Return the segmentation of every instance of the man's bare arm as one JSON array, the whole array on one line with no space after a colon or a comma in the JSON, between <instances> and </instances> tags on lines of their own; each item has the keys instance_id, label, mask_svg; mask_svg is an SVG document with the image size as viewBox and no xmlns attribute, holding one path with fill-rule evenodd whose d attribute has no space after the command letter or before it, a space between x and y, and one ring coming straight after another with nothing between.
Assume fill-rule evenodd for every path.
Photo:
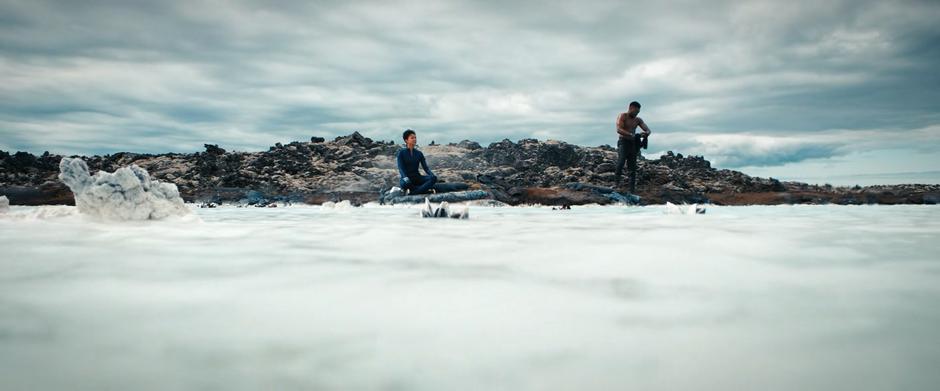
<instances>
[{"instance_id":1,"label":"man's bare arm","mask_svg":"<svg viewBox=\"0 0 940 391\"><path fill-rule=\"evenodd\" d=\"M644 132L646 136L649 136L651 132L647 125L646 125L645 121L641 121L639 124L639 125Z\"/></svg>"},{"instance_id":2,"label":"man's bare arm","mask_svg":"<svg viewBox=\"0 0 940 391\"><path fill-rule=\"evenodd\" d=\"M630 132L624 128L623 127L623 122L624 124L623 118L626 114L627 113L623 113L618 117L617 124L617 133L621 136L626 137L630 136Z\"/></svg>"}]
</instances>

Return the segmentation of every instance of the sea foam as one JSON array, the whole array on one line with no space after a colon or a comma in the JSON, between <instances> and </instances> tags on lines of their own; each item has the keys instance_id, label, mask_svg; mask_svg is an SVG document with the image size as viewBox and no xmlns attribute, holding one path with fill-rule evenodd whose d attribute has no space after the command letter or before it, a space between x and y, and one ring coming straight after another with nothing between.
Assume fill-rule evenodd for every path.
<instances>
[{"instance_id":1,"label":"sea foam","mask_svg":"<svg viewBox=\"0 0 940 391\"><path fill-rule=\"evenodd\" d=\"M100 171L90 176L87 164L80 158L63 158L60 163L59 179L71 189L75 196L75 202L78 209L82 214L93 216L108 220L150 220L186 215L191 212L185 205L175 184L152 180L146 170L135 165L119 168L112 173Z\"/></svg>"}]
</instances>

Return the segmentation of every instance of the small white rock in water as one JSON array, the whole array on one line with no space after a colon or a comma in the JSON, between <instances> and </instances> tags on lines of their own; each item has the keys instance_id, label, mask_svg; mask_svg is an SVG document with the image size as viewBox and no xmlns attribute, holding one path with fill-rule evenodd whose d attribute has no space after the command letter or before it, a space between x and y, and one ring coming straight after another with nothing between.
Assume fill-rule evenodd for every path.
<instances>
[{"instance_id":1,"label":"small white rock in water","mask_svg":"<svg viewBox=\"0 0 940 391\"><path fill-rule=\"evenodd\" d=\"M676 205L672 203L667 201L666 206L665 212L669 214L705 214L706 208L697 204L688 204Z\"/></svg>"},{"instance_id":2,"label":"small white rock in water","mask_svg":"<svg viewBox=\"0 0 940 391\"><path fill-rule=\"evenodd\" d=\"M172 216L181 216L190 214L190 210L186 208L175 184L151 180L147 171L135 165L119 168L113 174L101 170L91 177L86 163L81 158L63 158L59 165L60 170L59 179L69 187L74 194L76 206L81 213L110 220L137 220L160 219Z\"/></svg>"},{"instance_id":3,"label":"small white rock in water","mask_svg":"<svg viewBox=\"0 0 940 391\"><path fill-rule=\"evenodd\" d=\"M354 207L349 200L343 200L339 202L327 201L321 204L321 208L342 209L346 209Z\"/></svg>"},{"instance_id":4,"label":"small white rock in water","mask_svg":"<svg viewBox=\"0 0 940 391\"><path fill-rule=\"evenodd\" d=\"M388 190L385 196L390 198L392 197L396 197L405 195L404 191L400 188L396 186L397 187L393 187Z\"/></svg>"},{"instance_id":5,"label":"small white rock in water","mask_svg":"<svg viewBox=\"0 0 940 391\"><path fill-rule=\"evenodd\" d=\"M449 217L459 219L469 219L469 205L463 203L462 207L449 210Z\"/></svg>"},{"instance_id":6,"label":"small white rock in water","mask_svg":"<svg viewBox=\"0 0 940 391\"><path fill-rule=\"evenodd\" d=\"M448 217L458 219L469 219L469 205L463 205L462 207L451 210L450 205L445 201L441 202L437 208L433 207L428 198L425 198L425 205L421 210L421 217L426 218L446 218Z\"/></svg>"},{"instance_id":7,"label":"small white rock in water","mask_svg":"<svg viewBox=\"0 0 940 391\"><path fill-rule=\"evenodd\" d=\"M5 196L0 196L0 213L5 212L9 210L9 199Z\"/></svg>"}]
</instances>

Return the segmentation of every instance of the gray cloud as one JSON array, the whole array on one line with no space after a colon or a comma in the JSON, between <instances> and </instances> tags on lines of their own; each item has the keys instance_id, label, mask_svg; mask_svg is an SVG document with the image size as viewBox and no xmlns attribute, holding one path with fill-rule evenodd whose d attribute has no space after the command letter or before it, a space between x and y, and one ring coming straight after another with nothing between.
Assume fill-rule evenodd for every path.
<instances>
[{"instance_id":1,"label":"gray cloud","mask_svg":"<svg viewBox=\"0 0 940 391\"><path fill-rule=\"evenodd\" d=\"M662 135L659 141L653 143L651 155L658 156L671 147L676 151L705 156L718 166L730 168L780 166L815 159L828 159L878 150L907 151L913 154L940 154L940 124L917 129L861 130L835 130L771 135L748 133L707 134L675 132ZM935 164L921 167L933 168Z\"/></svg>"},{"instance_id":2,"label":"gray cloud","mask_svg":"<svg viewBox=\"0 0 940 391\"><path fill-rule=\"evenodd\" d=\"M716 2L591 2L575 5L534 2L261 2L0 1L0 148L70 153L98 153L128 150L151 152L198 150L205 141L243 150L261 150L274 142L344 134L357 130L378 139L396 139L402 128L417 128L422 141L446 142L472 138L484 142L527 137L553 138L586 145L613 144L613 119L629 100L644 102L643 116L653 129L660 148L703 154L727 167L777 164L837 156L856 149L861 144L838 139L819 141L816 134L839 134L892 132L900 138L940 123L940 80L934 70L940 61L935 21L940 19L940 8L933 2L818 1ZM908 142L898 148L924 148L922 142Z\"/></svg>"},{"instance_id":3,"label":"gray cloud","mask_svg":"<svg viewBox=\"0 0 940 391\"><path fill-rule=\"evenodd\" d=\"M670 146L678 146L677 151L707 156L712 163L718 166L736 168L740 167L771 166L801 162L809 159L828 158L846 153L847 145L839 142L734 134L699 137L692 136L686 140L679 140L670 142ZM675 139L681 134L669 134L666 138Z\"/></svg>"}]
</instances>

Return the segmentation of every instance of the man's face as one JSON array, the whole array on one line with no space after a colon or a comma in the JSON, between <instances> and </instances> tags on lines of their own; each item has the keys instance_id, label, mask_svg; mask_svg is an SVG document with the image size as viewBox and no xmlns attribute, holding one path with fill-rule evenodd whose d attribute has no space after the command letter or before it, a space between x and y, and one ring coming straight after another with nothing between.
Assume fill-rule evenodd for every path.
<instances>
[{"instance_id":1,"label":"man's face","mask_svg":"<svg viewBox=\"0 0 940 391\"><path fill-rule=\"evenodd\" d=\"M632 117L633 117L637 116L640 111L640 108L635 106L630 106L628 109L628 114Z\"/></svg>"},{"instance_id":2,"label":"man's face","mask_svg":"<svg viewBox=\"0 0 940 391\"><path fill-rule=\"evenodd\" d=\"M412 147L416 145L416 135L414 134L410 134L406 140L406 145L410 147Z\"/></svg>"}]
</instances>

